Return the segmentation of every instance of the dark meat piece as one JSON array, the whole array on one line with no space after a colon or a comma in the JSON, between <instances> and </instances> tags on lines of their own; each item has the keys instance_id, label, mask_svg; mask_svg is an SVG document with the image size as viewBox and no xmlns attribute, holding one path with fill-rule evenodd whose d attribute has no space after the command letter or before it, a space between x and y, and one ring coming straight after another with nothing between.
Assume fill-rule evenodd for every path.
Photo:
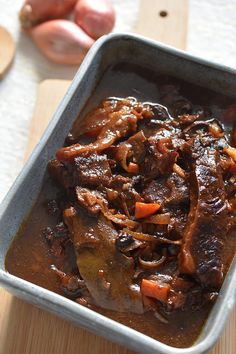
<instances>
[{"instance_id":1,"label":"dark meat piece","mask_svg":"<svg viewBox=\"0 0 236 354\"><path fill-rule=\"evenodd\" d=\"M133 186L135 185L135 179L131 179L131 178L120 175L113 175L113 176L109 183L108 188L106 188L107 198L110 202L111 206L116 209L121 211L129 217L134 213L135 203L144 201L143 199Z\"/></svg>"},{"instance_id":2,"label":"dark meat piece","mask_svg":"<svg viewBox=\"0 0 236 354\"><path fill-rule=\"evenodd\" d=\"M116 249L115 244L118 234L109 221L105 220L101 214L98 218L88 216L81 208L77 214L73 207L64 211L64 219L69 229L71 237L76 249L77 257L77 264L81 275L96 305L109 309L123 312L126 311L138 313L143 313L143 308L142 301L139 287L133 283L134 271L134 263L133 259L127 257Z\"/></svg>"},{"instance_id":3,"label":"dark meat piece","mask_svg":"<svg viewBox=\"0 0 236 354\"><path fill-rule=\"evenodd\" d=\"M166 180L165 186L170 190L168 198L166 198L165 203L165 205L180 205L184 203L185 204L189 203L189 188L187 183L185 179L181 178L180 176L175 173L172 173L170 177Z\"/></svg>"},{"instance_id":4,"label":"dark meat piece","mask_svg":"<svg viewBox=\"0 0 236 354\"><path fill-rule=\"evenodd\" d=\"M115 165L115 160L108 159L106 155L99 155L95 153L87 157L78 157L74 159L73 163L68 164L64 165L64 164L57 160L51 160L48 165L49 172L54 179L62 186L67 189L79 185L86 187L94 188L99 187L105 187L109 188L114 189L118 192L122 192L122 191L127 189L127 184L132 182L132 178L125 176L112 174L111 167L113 168Z\"/></svg>"},{"instance_id":5,"label":"dark meat piece","mask_svg":"<svg viewBox=\"0 0 236 354\"><path fill-rule=\"evenodd\" d=\"M49 215L58 215L60 213L60 209L58 204L57 201L58 200L53 199L51 200L49 200L47 204L47 210Z\"/></svg>"},{"instance_id":6,"label":"dark meat piece","mask_svg":"<svg viewBox=\"0 0 236 354\"><path fill-rule=\"evenodd\" d=\"M102 184L105 185L109 185L112 176L111 167L115 166L115 161L108 159L106 155L99 155L94 153L86 158L81 156L74 159L73 163L69 164L64 164L56 159L49 161L48 166L49 172L54 179L60 185L67 189L75 186L79 184L85 186L92 186L96 187Z\"/></svg>"},{"instance_id":7,"label":"dark meat piece","mask_svg":"<svg viewBox=\"0 0 236 354\"><path fill-rule=\"evenodd\" d=\"M171 120L167 120L151 119L147 121L139 121L139 129L142 130L147 139L148 138L149 138L155 135L155 134L159 134L162 138L165 137L170 137L174 129L172 126L173 121Z\"/></svg>"},{"instance_id":8,"label":"dark meat piece","mask_svg":"<svg viewBox=\"0 0 236 354\"><path fill-rule=\"evenodd\" d=\"M173 171L173 166L177 159L178 155L178 153L174 151L170 151L163 154L158 152L153 146L150 146L147 151L145 158L140 168L141 175L142 174L149 179L153 179L159 176L163 175L167 175Z\"/></svg>"},{"instance_id":9,"label":"dark meat piece","mask_svg":"<svg viewBox=\"0 0 236 354\"><path fill-rule=\"evenodd\" d=\"M115 224L123 227L127 227L132 229L138 226L137 222L129 219L128 217L123 214L119 213L115 213L114 210L108 208L108 203L104 196L103 196L101 192L91 190L78 186L76 188L77 203L82 207L90 214L95 215L101 212L107 220L111 221Z\"/></svg>"},{"instance_id":10,"label":"dark meat piece","mask_svg":"<svg viewBox=\"0 0 236 354\"><path fill-rule=\"evenodd\" d=\"M49 244L50 248L50 252L55 256L58 257L64 252L65 244L70 240L69 237L69 233L63 222L58 223L54 228L51 227L47 227L42 230L42 233L45 238Z\"/></svg>"},{"instance_id":11,"label":"dark meat piece","mask_svg":"<svg viewBox=\"0 0 236 354\"><path fill-rule=\"evenodd\" d=\"M146 138L143 132L144 131L139 131L139 132L129 138L127 141L132 147L132 158L133 162L138 164L142 162L145 155L145 148L144 143L146 140Z\"/></svg>"},{"instance_id":12,"label":"dark meat piece","mask_svg":"<svg viewBox=\"0 0 236 354\"><path fill-rule=\"evenodd\" d=\"M130 217L130 215L134 214L135 204L137 202L142 202L143 198L136 192L134 188L133 188L129 185L128 185L123 189L124 190L114 197L116 198L110 199L108 195L108 199L110 202L111 207L116 209L120 211L129 217ZM110 196L110 189L108 193Z\"/></svg>"},{"instance_id":13,"label":"dark meat piece","mask_svg":"<svg viewBox=\"0 0 236 354\"><path fill-rule=\"evenodd\" d=\"M86 285L85 287L85 282L77 275L75 275L67 274L59 270L55 265L51 265L51 270L54 271L60 280L61 284L61 287L66 296L70 297L71 298L77 298L78 296L87 292Z\"/></svg>"},{"instance_id":14,"label":"dark meat piece","mask_svg":"<svg viewBox=\"0 0 236 354\"><path fill-rule=\"evenodd\" d=\"M87 186L92 186L96 187L102 184L108 185L110 180L112 176L110 165L106 155L93 154L87 157L75 157L75 171L76 179L80 185Z\"/></svg>"},{"instance_id":15,"label":"dark meat piece","mask_svg":"<svg viewBox=\"0 0 236 354\"><path fill-rule=\"evenodd\" d=\"M146 138L142 131L139 131L139 132L132 136L124 142L120 143L115 154L116 161L117 160L123 168L125 171L129 172L129 166L128 159L130 163L131 158L133 163L140 164L142 161L145 155L145 148L144 143L146 140Z\"/></svg>"},{"instance_id":16,"label":"dark meat piece","mask_svg":"<svg viewBox=\"0 0 236 354\"><path fill-rule=\"evenodd\" d=\"M168 210L171 216L171 221L169 225L168 226L168 232L170 237L174 239L178 239L180 238L182 239L184 233L184 229L185 229L188 216L188 208L180 205L179 206L175 205L176 206L169 206Z\"/></svg>"},{"instance_id":17,"label":"dark meat piece","mask_svg":"<svg viewBox=\"0 0 236 354\"><path fill-rule=\"evenodd\" d=\"M179 91L179 87L176 87L176 85L169 84L165 84L160 88L161 96L161 101L164 105L169 107L171 113L174 117L178 117L179 115L188 114L192 114L193 112L193 106L190 101L181 95Z\"/></svg>"},{"instance_id":18,"label":"dark meat piece","mask_svg":"<svg viewBox=\"0 0 236 354\"><path fill-rule=\"evenodd\" d=\"M191 147L189 144L186 152L191 156L192 172L189 179L191 198L191 206L185 231L183 237L184 241L179 258L179 263L181 272L191 274L196 274L203 286L211 288L219 288L223 280L224 262L222 255L223 244L228 230L228 208L222 175L219 165L219 153L215 150L209 147L203 148L197 138Z\"/></svg>"},{"instance_id":19,"label":"dark meat piece","mask_svg":"<svg viewBox=\"0 0 236 354\"><path fill-rule=\"evenodd\" d=\"M65 188L68 188L73 185L73 175L69 175L68 171L65 166L61 162L56 159L52 159L54 160L50 160L48 164L48 170L50 174L57 183Z\"/></svg>"},{"instance_id":20,"label":"dark meat piece","mask_svg":"<svg viewBox=\"0 0 236 354\"><path fill-rule=\"evenodd\" d=\"M214 118L204 121L202 120L196 120L191 124L184 129L183 128L183 133L185 134L187 133L193 135L198 131L198 132L204 130L208 132L209 131L211 132L213 136L217 135L216 137L218 138L222 136L223 127L222 126L218 120ZM218 131L218 135L217 133Z\"/></svg>"},{"instance_id":21,"label":"dark meat piece","mask_svg":"<svg viewBox=\"0 0 236 354\"><path fill-rule=\"evenodd\" d=\"M132 184L127 184L123 186L123 190L120 194L118 198L119 208L120 206L121 210L124 210L125 214L129 216L134 214L135 207L135 203L137 202L141 202L144 200L143 199L140 195L132 186Z\"/></svg>"},{"instance_id":22,"label":"dark meat piece","mask_svg":"<svg viewBox=\"0 0 236 354\"><path fill-rule=\"evenodd\" d=\"M178 117L179 115L188 114L193 112L193 107L191 103L186 98L182 97L178 97L174 103L172 104L171 108L171 112L174 117Z\"/></svg>"},{"instance_id":23,"label":"dark meat piece","mask_svg":"<svg viewBox=\"0 0 236 354\"><path fill-rule=\"evenodd\" d=\"M187 126L193 123L199 118L199 114L185 114L181 115L178 119L178 123L182 126Z\"/></svg>"},{"instance_id":24,"label":"dark meat piece","mask_svg":"<svg viewBox=\"0 0 236 354\"><path fill-rule=\"evenodd\" d=\"M126 251L127 249L131 250L133 249L133 245L135 245L135 240L132 236L125 232L120 232L118 237L115 241L116 248L120 251Z\"/></svg>"},{"instance_id":25,"label":"dark meat piece","mask_svg":"<svg viewBox=\"0 0 236 354\"><path fill-rule=\"evenodd\" d=\"M227 195L229 202L232 206L233 210L236 210L236 176L231 176L225 185L225 187Z\"/></svg>"},{"instance_id":26,"label":"dark meat piece","mask_svg":"<svg viewBox=\"0 0 236 354\"><path fill-rule=\"evenodd\" d=\"M189 189L186 181L175 173L172 173L170 177L166 178L161 178L151 181L143 191L142 195L147 202L154 203L159 203L163 206L180 204L189 202Z\"/></svg>"},{"instance_id":27,"label":"dark meat piece","mask_svg":"<svg viewBox=\"0 0 236 354\"><path fill-rule=\"evenodd\" d=\"M126 188L124 187L128 184L132 182L131 178L127 176L117 175L113 174L112 178L109 182L109 186L107 187L115 189L116 191L121 192Z\"/></svg>"},{"instance_id":28,"label":"dark meat piece","mask_svg":"<svg viewBox=\"0 0 236 354\"><path fill-rule=\"evenodd\" d=\"M142 195L145 201L145 202L152 203L158 203L162 205L163 205L165 201L170 195L170 191L168 187L167 187L165 183L166 179L162 178L158 178L160 179L152 180L144 189Z\"/></svg>"},{"instance_id":29,"label":"dark meat piece","mask_svg":"<svg viewBox=\"0 0 236 354\"><path fill-rule=\"evenodd\" d=\"M185 311L191 308L191 312L192 311L198 310L210 302L215 301L218 294L215 292L210 292L206 290L202 289L202 287L198 284L192 280L186 279L179 277L175 277L171 283L171 289L170 294L168 298L168 302L167 311L169 312L180 308Z\"/></svg>"},{"instance_id":30,"label":"dark meat piece","mask_svg":"<svg viewBox=\"0 0 236 354\"><path fill-rule=\"evenodd\" d=\"M85 188L78 186L76 188L76 192L77 200L80 206L84 207L89 213L94 214L98 214L101 210L101 206L102 204L106 205L108 204L106 199L97 191L92 191L86 188Z\"/></svg>"},{"instance_id":31,"label":"dark meat piece","mask_svg":"<svg viewBox=\"0 0 236 354\"><path fill-rule=\"evenodd\" d=\"M159 104L151 104L153 115L149 120L139 120L138 125L139 131L143 131L144 135L148 138L156 134L161 131L162 131L162 136L170 136L173 129L172 125L173 119L170 115L166 107L163 106Z\"/></svg>"}]
</instances>

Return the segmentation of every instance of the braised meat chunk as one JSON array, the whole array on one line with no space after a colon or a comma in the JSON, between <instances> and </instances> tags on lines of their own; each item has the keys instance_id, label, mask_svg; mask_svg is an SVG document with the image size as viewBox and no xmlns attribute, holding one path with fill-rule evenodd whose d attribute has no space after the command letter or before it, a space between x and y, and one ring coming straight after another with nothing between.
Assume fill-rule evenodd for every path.
<instances>
[{"instance_id":1,"label":"braised meat chunk","mask_svg":"<svg viewBox=\"0 0 236 354\"><path fill-rule=\"evenodd\" d=\"M90 156L86 157L80 156L75 158L74 163L75 161L75 169L78 182L81 185L93 186L96 187L102 184L108 184L112 176L110 167L109 162L106 155L91 154Z\"/></svg>"},{"instance_id":2,"label":"braised meat chunk","mask_svg":"<svg viewBox=\"0 0 236 354\"><path fill-rule=\"evenodd\" d=\"M64 197L64 205L61 211L63 216L61 222L65 231L66 239L73 247L76 259L77 273L72 276L65 275L56 269L57 274L63 280L64 288L73 290L77 297L76 301L87 306L96 306L115 311L139 313L152 312L162 323L167 323L169 317L175 311L185 311L203 306L216 298L223 281L226 270L226 263L224 249L230 229L235 225L235 197L236 149L230 146L222 124L214 117L200 109L195 113L189 101L177 96L171 89L164 95L163 101L176 97L169 113L166 107L156 103L140 102L131 97L123 99L109 98L103 101L97 109L89 113L81 125L77 123L67 139L67 145L57 151L56 158L49 163L50 174L62 188Z\"/></svg>"},{"instance_id":3,"label":"braised meat chunk","mask_svg":"<svg viewBox=\"0 0 236 354\"><path fill-rule=\"evenodd\" d=\"M222 257L222 252L229 225L229 207L227 202L222 173L219 163L220 156L218 151L210 147L202 148L197 138L188 150L190 157L192 166L192 170L189 176L191 180L190 186L191 200L190 210L186 227L183 234L183 245L180 255L180 268L183 273L196 274L202 284L206 287L219 288L223 280L223 275L224 263Z\"/></svg>"}]
</instances>

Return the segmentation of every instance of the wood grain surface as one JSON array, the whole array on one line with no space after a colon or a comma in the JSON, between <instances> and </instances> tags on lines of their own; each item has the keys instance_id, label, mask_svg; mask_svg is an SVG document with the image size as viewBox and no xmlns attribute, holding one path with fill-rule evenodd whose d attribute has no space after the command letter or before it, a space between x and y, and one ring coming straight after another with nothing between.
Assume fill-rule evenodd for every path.
<instances>
[{"instance_id":1,"label":"wood grain surface","mask_svg":"<svg viewBox=\"0 0 236 354\"><path fill-rule=\"evenodd\" d=\"M2 79L10 67L14 57L15 51L15 44L11 34L7 31L4 27L0 26L0 80Z\"/></svg>"},{"instance_id":2,"label":"wood grain surface","mask_svg":"<svg viewBox=\"0 0 236 354\"><path fill-rule=\"evenodd\" d=\"M140 34L165 43L171 45L180 49L185 49L186 47L187 34L188 18L188 0L140 0L139 14L134 30L135 32Z\"/></svg>"},{"instance_id":3,"label":"wood grain surface","mask_svg":"<svg viewBox=\"0 0 236 354\"><path fill-rule=\"evenodd\" d=\"M72 325L42 310L36 308L14 297L1 288L0 290L0 354L133 354L130 350L119 346ZM38 95L29 135L29 140L26 153L26 159L35 145L39 140L51 117L67 88L70 82L59 80L46 80L39 85ZM157 1L149 0L154 6L153 12L158 15L157 18L161 17L161 21L169 21L168 16L177 16L176 21L174 21L173 26L165 27L165 30L160 30L165 26L165 22L156 22L159 29L156 33L158 37L152 33L151 37L183 49L185 48L187 19L187 0L171 0L167 1L159 0ZM236 354L236 310L235 308L222 336L215 347L210 354ZM146 18L146 23L149 22L150 10L148 15L143 5L148 1L141 0L140 7L140 17L136 27L138 32L148 36L154 27L150 26L147 34L144 24ZM167 16L162 18L159 11L167 11ZM153 15L151 21L157 20Z\"/></svg>"}]
</instances>

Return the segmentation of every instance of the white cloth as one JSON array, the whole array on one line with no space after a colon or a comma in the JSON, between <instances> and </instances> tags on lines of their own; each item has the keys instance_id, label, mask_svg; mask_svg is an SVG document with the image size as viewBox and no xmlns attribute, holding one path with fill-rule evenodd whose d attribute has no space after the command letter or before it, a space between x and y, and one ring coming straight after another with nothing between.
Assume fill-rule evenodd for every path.
<instances>
[{"instance_id":1,"label":"white cloth","mask_svg":"<svg viewBox=\"0 0 236 354\"><path fill-rule=\"evenodd\" d=\"M44 79L51 78L71 79L76 71L76 67L70 68L52 64L42 56L29 38L20 32L18 18L18 12L24 0L0 0L0 24L6 27L12 34L17 44L17 52L12 68L6 76L0 83L0 201L2 199L22 167L24 152L26 147L30 122L35 102L38 83ZM236 0L190 0L188 42L187 50L199 56L231 66L236 68ZM117 19L115 31L129 31L134 26L138 10L138 0L113 0L117 14Z\"/></svg>"}]
</instances>

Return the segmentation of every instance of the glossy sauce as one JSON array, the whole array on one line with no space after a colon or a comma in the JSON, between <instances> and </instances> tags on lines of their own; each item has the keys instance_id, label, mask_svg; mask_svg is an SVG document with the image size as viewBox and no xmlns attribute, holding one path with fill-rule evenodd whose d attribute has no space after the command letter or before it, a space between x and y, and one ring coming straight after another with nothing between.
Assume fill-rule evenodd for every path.
<instances>
[{"instance_id":1,"label":"glossy sauce","mask_svg":"<svg viewBox=\"0 0 236 354\"><path fill-rule=\"evenodd\" d=\"M53 264L61 270L67 272L72 272L76 267L74 251L72 246L67 247L65 256L58 261L51 253L41 230L48 226L54 227L61 218L61 215L49 215L47 209L47 202L54 198L59 200L63 198L48 176L45 179L43 188L28 218L22 225L6 257L6 268L10 273L64 296L57 277L50 267ZM182 95L187 98L195 105L208 106L216 118L220 118L224 108L235 102L231 99L207 90L167 76L154 75L147 70L131 67L127 63L110 69L104 76L89 101L82 115L98 105L101 100L109 96L116 96L121 97L134 96L140 100L161 103L160 87L169 84L179 87ZM169 316L169 324L162 323L149 312L142 315L120 313L93 307L98 312L163 342L176 347L186 347L191 346L198 336L212 306L208 305L199 310L195 310L190 312L178 310ZM225 256L227 267L229 266L234 254L236 246L236 240L233 234L228 237L225 249ZM79 123L75 123L73 129L77 129Z\"/></svg>"}]
</instances>

